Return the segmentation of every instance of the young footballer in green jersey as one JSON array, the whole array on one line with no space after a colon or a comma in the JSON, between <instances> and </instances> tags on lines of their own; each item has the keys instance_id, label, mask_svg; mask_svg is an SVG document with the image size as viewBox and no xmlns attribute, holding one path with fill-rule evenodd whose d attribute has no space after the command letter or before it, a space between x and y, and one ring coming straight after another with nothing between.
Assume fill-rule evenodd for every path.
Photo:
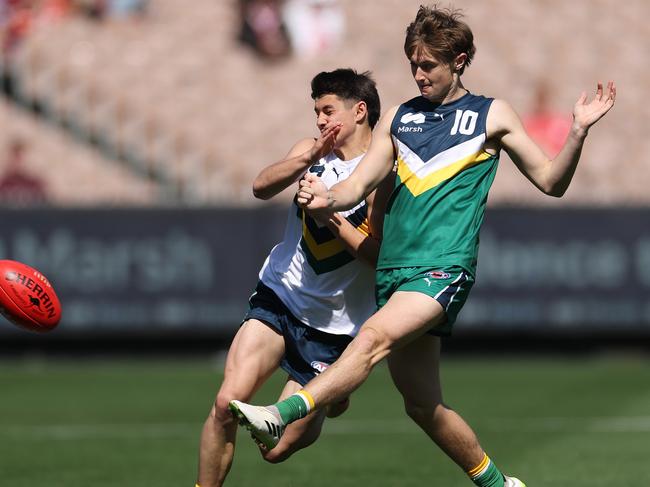
<instances>
[{"instance_id":1,"label":"young footballer in green jersey","mask_svg":"<svg viewBox=\"0 0 650 487\"><path fill-rule=\"evenodd\" d=\"M341 357L327 370L289 398L266 408L233 401L230 407L252 434L265 437L270 448L280 436L269 440L266 423L279 432L289 423L350 394L363 383L374 366L386 357L394 383L402 395L408 415L480 487L523 487L521 480L504 476L483 450L474 432L459 415L444 404L439 377L440 335L448 335L474 281L478 249L478 237L488 193L496 171L500 149L505 150L523 174L542 192L557 197L563 196L574 174L588 130L613 106L617 89L611 81L604 90L600 82L591 102L584 92L574 106L572 129L560 153L550 160L526 133L517 114L507 102L469 93L460 78L475 53L472 33L456 11L422 7L408 28L404 48L421 95L389 110L378 124L369 151L349 178L329 188L311 174L300 185L297 202L311 211L346 209L362 199L397 165L397 179L386 210L383 238L376 272L376 294L379 311L369 318Z\"/></svg>"}]
</instances>

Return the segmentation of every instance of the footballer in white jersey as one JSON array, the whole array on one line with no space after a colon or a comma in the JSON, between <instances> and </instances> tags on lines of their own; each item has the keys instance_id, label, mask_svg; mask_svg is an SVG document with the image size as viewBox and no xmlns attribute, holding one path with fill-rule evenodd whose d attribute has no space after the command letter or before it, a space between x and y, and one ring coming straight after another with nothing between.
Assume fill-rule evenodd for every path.
<instances>
[{"instance_id":1,"label":"footballer in white jersey","mask_svg":"<svg viewBox=\"0 0 650 487\"><path fill-rule=\"evenodd\" d=\"M292 313L304 324L330 334L355 336L360 325L376 310L374 291L374 270L364 262L355 258L327 226L320 223L294 203L290 208L283 241L275 246L267 258L259 274L260 281L274 292ZM360 160L361 155L345 162L331 152L310 168L310 172L317 173L328 186L348 177ZM351 209L339 214L364 235L369 235L366 200Z\"/></svg>"},{"instance_id":2,"label":"footballer in white jersey","mask_svg":"<svg viewBox=\"0 0 650 487\"><path fill-rule=\"evenodd\" d=\"M249 300L249 309L229 349L223 381L202 432L197 483L198 487L221 487L233 461L237 424L228 407L231 400L248 401L279 366L288 373L286 384L278 396L283 399L298 391L304 384L323 371L341 355L361 325L375 310L374 287L374 269L378 258L383 209L392 181L388 181L382 189L372 193L356 207L341 213L304 211L294 203L290 206L284 239L272 249L261 270L255 291ZM311 87L319 137L299 140L283 159L264 168L252 184L256 198L268 199L293 185L308 172L317 174L331 186L348 177L370 145L372 129L379 119L380 103L375 84L368 73L358 73L350 68L320 73L312 80ZM329 408L319 411L279 432L283 439L271 450L259 447L264 459L276 464L317 440L326 417L333 417L343 413L349 404L346 399Z\"/></svg>"}]
</instances>

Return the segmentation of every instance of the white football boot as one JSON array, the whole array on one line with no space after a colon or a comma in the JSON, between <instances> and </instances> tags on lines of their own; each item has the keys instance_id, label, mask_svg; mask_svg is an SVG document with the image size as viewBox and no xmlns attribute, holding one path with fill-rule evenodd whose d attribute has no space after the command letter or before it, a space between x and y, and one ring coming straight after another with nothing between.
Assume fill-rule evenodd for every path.
<instances>
[{"instance_id":1,"label":"white football boot","mask_svg":"<svg viewBox=\"0 0 650 487\"><path fill-rule=\"evenodd\" d=\"M526 485L520 480L516 478L512 477L504 476L505 480L504 487L526 487Z\"/></svg>"},{"instance_id":2,"label":"white football boot","mask_svg":"<svg viewBox=\"0 0 650 487\"><path fill-rule=\"evenodd\" d=\"M235 400L229 402L229 408L231 412L237 419L240 425L244 426L251 434L256 443L263 445L266 450L271 450L277 445L281 438L286 426L282 424L281 420L266 407L255 406Z\"/></svg>"}]
</instances>

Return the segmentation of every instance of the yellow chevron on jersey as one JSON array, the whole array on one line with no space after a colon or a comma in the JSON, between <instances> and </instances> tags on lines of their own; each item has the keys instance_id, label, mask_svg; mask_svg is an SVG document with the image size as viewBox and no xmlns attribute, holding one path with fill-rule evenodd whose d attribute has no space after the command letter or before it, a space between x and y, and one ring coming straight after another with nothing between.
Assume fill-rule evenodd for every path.
<instances>
[{"instance_id":1,"label":"yellow chevron on jersey","mask_svg":"<svg viewBox=\"0 0 650 487\"><path fill-rule=\"evenodd\" d=\"M364 218L362 222L358 225L356 226L356 230L362 233L366 237L370 235L370 230L369 223L367 218Z\"/></svg>"},{"instance_id":2,"label":"yellow chevron on jersey","mask_svg":"<svg viewBox=\"0 0 650 487\"><path fill-rule=\"evenodd\" d=\"M415 152L398 139L394 138L397 148L397 170L400 180L415 197L433 188L442 182L448 180L464 170L492 157L492 155L484 151L485 133L476 137L451 148L436 155L427 161L423 161Z\"/></svg>"},{"instance_id":3,"label":"yellow chevron on jersey","mask_svg":"<svg viewBox=\"0 0 650 487\"><path fill-rule=\"evenodd\" d=\"M291 313L305 325L333 335L356 335L361 325L376 309L373 284L374 270L365 263L357 259L343 248L343 244L337 244L334 234L328 226L319 226L309 214L299 207L295 198L289 209L283 239L272 249L259 274L260 281L272 290ZM348 177L361 160L362 155L350 160L340 160L333 151L311 167L309 171L318 175L328 187ZM357 206L338 214L362 232L367 218L367 207L365 200Z\"/></svg>"},{"instance_id":4,"label":"yellow chevron on jersey","mask_svg":"<svg viewBox=\"0 0 650 487\"><path fill-rule=\"evenodd\" d=\"M319 243L310 230L310 225L307 224L307 218L310 218L315 225L315 221L309 217L303 212L303 239L313 257L320 261L347 251L341 241L329 232L331 237L327 240Z\"/></svg>"},{"instance_id":5,"label":"yellow chevron on jersey","mask_svg":"<svg viewBox=\"0 0 650 487\"><path fill-rule=\"evenodd\" d=\"M303 238L311 254L318 260L323 260L347 251L340 239L336 238L330 230L325 228L320 228L319 237L315 236L310 229L317 226L316 222L302 211L302 230ZM357 224L351 217L350 221L361 234L368 237L370 233L369 223L367 217Z\"/></svg>"},{"instance_id":6,"label":"yellow chevron on jersey","mask_svg":"<svg viewBox=\"0 0 650 487\"><path fill-rule=\"evenodd\" d=\"M476 268L480 226L483 220L487 196L498 166L499 153L490 154L486 152L487 134L487 118L493 99L469 93L445 104L434 103L419 95L399 106L391 123L391 136L395 148L398 167L398 176L385 213L383 235L377 269L408 267L444 268L448 266L460 266L473 276Z\"/></svg>"},{"instance_id":7,"label":"yellow chevron on jersey","mask_svg":"<svg viewBox=\"0 0 650 487\"><path fill-rule=\"evenodd\" d=\"M355 259L354 255L350 253L344 245L327 226L321 226L310 216L299 208L298 215L302 222L301 229L302 234L300 245L308 262L314 271L318 274L331 271L348 263ZM365 201L356 208L350 211L338 214L355 227L355 229L365 236L369 236L370 232L367 216L367 208Z\"/></svg>"}]
</instances>

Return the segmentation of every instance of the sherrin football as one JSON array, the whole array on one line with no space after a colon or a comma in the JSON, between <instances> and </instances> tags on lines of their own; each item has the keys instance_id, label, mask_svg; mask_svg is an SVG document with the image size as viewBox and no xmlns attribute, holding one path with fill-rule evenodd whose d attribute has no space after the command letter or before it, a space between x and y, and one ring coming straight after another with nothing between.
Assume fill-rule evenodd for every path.
<instances>
[{"instance_id":1,"label":"sherrin football","mask_svg":"<svg viewBox=\"0 0 650 487\"><path fill-rule=\"evenodd\" d=\"M49 281L37 270L25 264L10 260L0 260L0 313L15 325L28 330L38 332L47 332L56 327L61 317L61 307L59 299Z\"/></svg>"}]
</instances>

